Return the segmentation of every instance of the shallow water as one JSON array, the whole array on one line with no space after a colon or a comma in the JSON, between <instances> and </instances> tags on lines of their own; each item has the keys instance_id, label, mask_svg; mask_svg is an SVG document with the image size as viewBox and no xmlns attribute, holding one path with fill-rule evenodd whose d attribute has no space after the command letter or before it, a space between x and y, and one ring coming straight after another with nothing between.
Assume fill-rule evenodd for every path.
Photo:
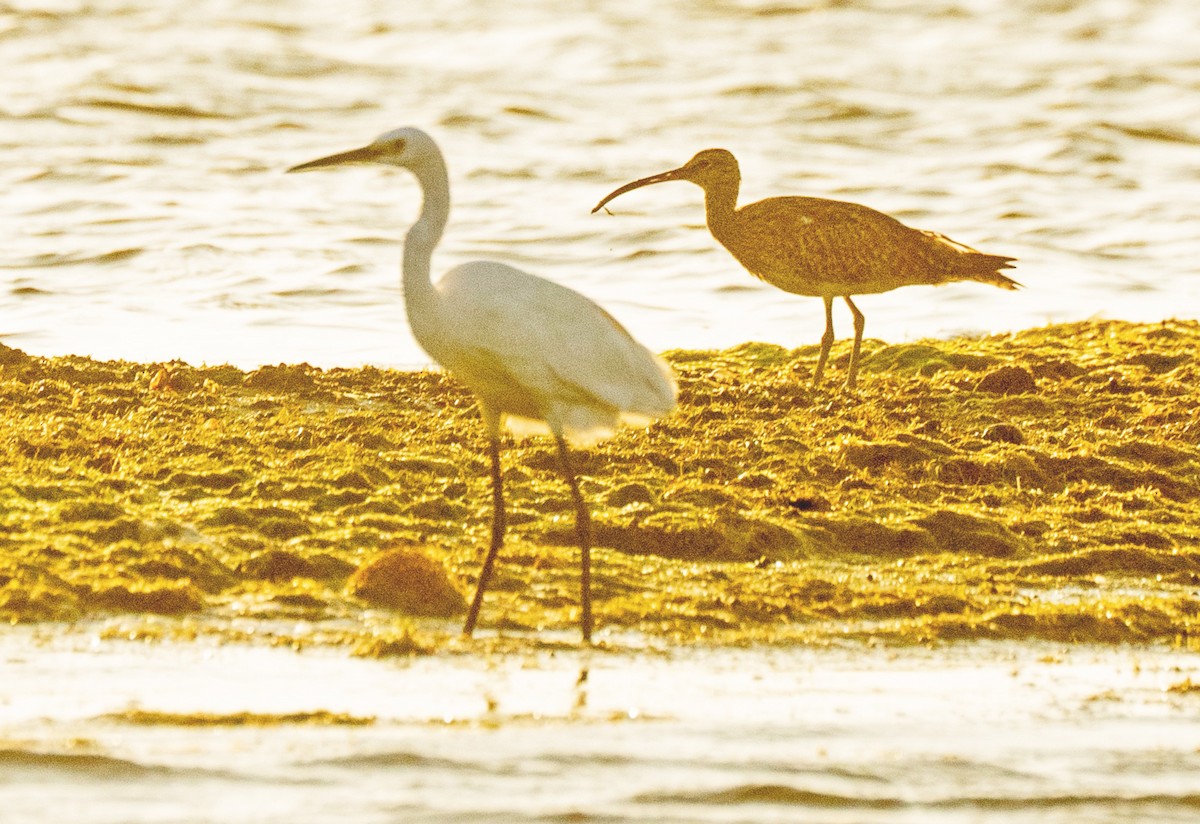
<instances>
[{"instance_id":1,"label":"shallow water","mask_svg":"<svg viewBox=\"0 0 1200 824\"><path fill-rule=\"evenodd\" d=\"M640 191L612 203L614 216L587 213L601 196L625 181L679 165L700 148L721 144L743 163L743 201L788 192L857 200L984 250L1020 257L1021 294L974 284L905 290L862 299L870 335L890 340L1011 329L1096 316L1144 320L1196 316L1200 157L1200 14L1192 0L993 0L717 3L652 0L634 6L575 1L393 3L353 0L337 4L253 1L19 0L0 7L0 214L10 230L0 252L0 338L31 353L199 362L415 365L427 362L407 333L396 286L399 239L420 198L406 175L370 168L285 177L283 169L405 123L427 127L439 138L450 160L456 210L434 269L477 257L500 258L566 283L600 300L654 349L720 347L755 338L794 346L817 342L821 302L782 294L752 279L706 234L699 191L685 183ZM850 329L839 307L839 335Z\"/></svg>"},{"instance_id":2,"label":"shallow water","mask_svg":"<svg viewBox=\"0 0 1200 824\"><path fill-rule=\"evenodd\" d=\"M976 643L931 650L761 648L661 650L624 637L602 652L535 645L527 655L488 658L449 655L394 661L348 659L339 652L214 644L149 645L102 639L95 627L65 632L14 630L0 636L4 678L0 685L0 807L7 821L135 822L488 821L617 821L1042 822L1193 821L1200 804L1200 694L1186 685L1200 681L1200 655L1156 647L1141 649ZM341 723L304 722L303 713L341 715ZM258 715L247 723L217 723L240 712ZM278 724L278 714L301 714Z\"/></svg>"}]
</instances>

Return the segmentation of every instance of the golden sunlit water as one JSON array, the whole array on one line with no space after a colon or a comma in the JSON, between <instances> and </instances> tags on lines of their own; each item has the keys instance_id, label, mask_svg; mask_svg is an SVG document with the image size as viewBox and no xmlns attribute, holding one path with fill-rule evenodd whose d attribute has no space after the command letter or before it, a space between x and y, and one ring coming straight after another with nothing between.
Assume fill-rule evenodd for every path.
<instances>
[{"instance_id":1,"label":"golden sunlit water","mask_svg":"<svg viewBox=\"0 0 1200 824\"><path fill-rule=\"evenodd\" d=\"M725 347L753 339L793 346L816 344L824 325L820 300L786 295L750 277L707 233L700 190L680 182L628 194L593 216L591 206L619 184L680 165L703 147L727 147L742 163L742 202L797 193L860 202L989 253L1017 257L1018 293L969 282L862 297L867 336L892 341L1016 329L1095 317L1149 321L1200 316L1196 263L1200 258L1200 11L1193 0L807 0L486 1L10 0L0 11L0 341L35 355L75 354L141 362L419 366L428 362L407 331L399 288L400 240L419 208L419 190L406 173L368 167L321 175L283 175L290 165L357 145L400 124L425 128L438 140L450 165L453 211L433 270L480 257L504 261L574 288L602 303L652 349ZM11 628L0 635L0 823L503 821L1192 822L1200 803L1200 656L1172 648L972 642L927 649L665 648L613 633L596 653L553 635L521 655L454 655L381 661L257 644L134 642L112 623ZM850 335L850 315L836 307L839 339Z\"/></svg>"},{"instance_id":2,"label":"golden sunlit water","mask_svg":"<svg viewBox=\"0 0 1200 824\"><path fill-rule=\"evenodd\" d=\"M701 193L683 182L625 196L606 214L589 215L590 206L619 183L679 165L702 147L725 146L742 161L743 202L785 193L854 200L986 251L1018 257L1022 294L1001 294L977 284L911 288L862 299L868 335L889 340L1006 330L1098 316L1140 320L1196 316L1198 88L1196 49L1200 14L1190 0L867 2L499 2L299 2L8 2L0 11L1 204L9 231L1 254L0 337L32 353L196 362L416 365L428 362L407 333L397 292L399 241L420 197L407 173L365 168L336 175L284 176L288 166L409 123L431 131L450 161L454 210L434 271L477 257L500 259L574 287L603 303L654 349L722 347L753 339L794 346L817 342L822 325L820 301L786 295L749 277L704 230ZM849 315L839 305L838 328L849 329Z\"/></svg>"},{"instance_id":3,"label":"golden sunlit water","mask_svg":"<svg viewBox=\"0 0 1200 824\"><path fill-rule=\"evenodd\" d=\"M419 659L402 664L280 649L198 643L154 650L84 631L51 637L13 630L0 641L6 673L0 721L12 744L0 744L0 792L5 820L107 822L549 821L776 822L995 822L1192 821L1200 801L1196 780L1200 765L1194 680L1200 656L1185 652L985 642L902 654L870 649L611 650L545 649L518 656ZM14 677L27 686L19 701L8 700Z\"/></svg>"}]
</instances>

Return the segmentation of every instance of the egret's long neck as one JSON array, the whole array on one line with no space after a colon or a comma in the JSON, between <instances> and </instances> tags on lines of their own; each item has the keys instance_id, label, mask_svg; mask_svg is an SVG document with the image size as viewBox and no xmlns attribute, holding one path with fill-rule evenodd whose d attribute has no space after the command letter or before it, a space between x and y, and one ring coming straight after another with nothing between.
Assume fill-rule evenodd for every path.
<instances>
[{"instance_id":1,"label":"egret's long neck","mask_svg":"<svg viewBox=\"0 0 1200 824\"><path fill-rule=\"evenodd\" d=\"M421 186L423 194L423 205L418 219L407 233L403 250L402 281L406 308L410 324L419 343L428 349L428 344L423 338L436 312L438 295L431 278L431 260L433 251L440 240L449 215L449 185L446 167L442 158L438 157L412 170Z\"/></svg>"}]
</instances>

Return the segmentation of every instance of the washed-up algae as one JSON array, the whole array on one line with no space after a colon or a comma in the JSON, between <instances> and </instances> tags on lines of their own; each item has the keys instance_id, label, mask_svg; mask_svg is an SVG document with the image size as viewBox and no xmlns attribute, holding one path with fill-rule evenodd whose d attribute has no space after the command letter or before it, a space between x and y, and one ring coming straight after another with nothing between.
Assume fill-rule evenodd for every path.
<instances>
[{"instance_id":1,"label":"washed-up algae","mask_svg":"<svg viewBox=\"0 0 1200 824\"><path fill-rule=\"evenodd\" d=\"M99 716L100 720L140 726L179 726L202 727L229 726L233 727L299 725L326 726L368 726L374 724L376 719L372 716L358 716L321 710L315 711L271 714L244 712L219 714L211 713L178 713L154 711L139 709L129 709L121 712Z\"/></svg>"},{"instance_id":2,"label":"washed-up algae","mask_svg":"<svg viewBox=\"0 0 1200 824\"><path fill-rule=\"evenodd\" d=\"M1200 602L1200 366L1200 324L1172 320L1156 325L1096 322L1054 326L1006 335L890 346L868 340L858 392L809 385L817 349L748 344L728 350L667 353L680 378L680 409L646 430L630 430L578 456L581 484L595 516L594 593L600 640L628 630L670 642L830 642L841 639L910 643L981 637L1112 643L1155 641L1192 645ZM475 583L491 520L485 444L472 397L441 372L270 366L247 373L234 368L32 357L0 345L0 616L12 622L72 621L122 615L174 631L253 636L256 622L285 643L343 643L366 655L409 654L457 644L464 595ZM570 505L551 442L534 439L505 444L510 533L480 624L509 638L571 630L578 618L578 572Z\"/></svg>"}]
</instances>

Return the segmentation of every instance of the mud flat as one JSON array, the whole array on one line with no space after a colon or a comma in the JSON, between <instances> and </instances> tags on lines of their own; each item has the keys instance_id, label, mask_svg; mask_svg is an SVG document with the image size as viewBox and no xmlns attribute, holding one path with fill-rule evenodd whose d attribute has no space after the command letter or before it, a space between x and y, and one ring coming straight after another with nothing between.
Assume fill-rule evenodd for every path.
<instances>
[{"instance_id":1,"label":"mud flat","mask_svg":"<svg viewBox=\"0 0 1200 824\"><path fill-rule=\"evenodd\" d=\"M994 337L890 345L868 340L857 393L845 394L836 368L819 391L808 386L817 349L748 344L728 350L667 352L680 378L681 408L646 431L627 431L578 458L596 523L595 592L600 642L629 632L671 643L875 642L908 645L966 638L1096 643L1165 642L1194 649L1200 598L1200 366L1200 324L1170 321L1152 325L1098 322L1054 326ZM473 587L490 525L484 436L470 396L442 373L278 365L257 370L34 357L0 344L0 619L20 623L111 619L122 635L268 637L273 643L346 645L367 656L470 647L457 636L463 597ZM551 443L533 438L506 446L506 485L512 510L510 540L481 621L484 644L520 643L534 632L565 639L577 620L577 571L570 508Z\"/></svg>"}]
</instances>

